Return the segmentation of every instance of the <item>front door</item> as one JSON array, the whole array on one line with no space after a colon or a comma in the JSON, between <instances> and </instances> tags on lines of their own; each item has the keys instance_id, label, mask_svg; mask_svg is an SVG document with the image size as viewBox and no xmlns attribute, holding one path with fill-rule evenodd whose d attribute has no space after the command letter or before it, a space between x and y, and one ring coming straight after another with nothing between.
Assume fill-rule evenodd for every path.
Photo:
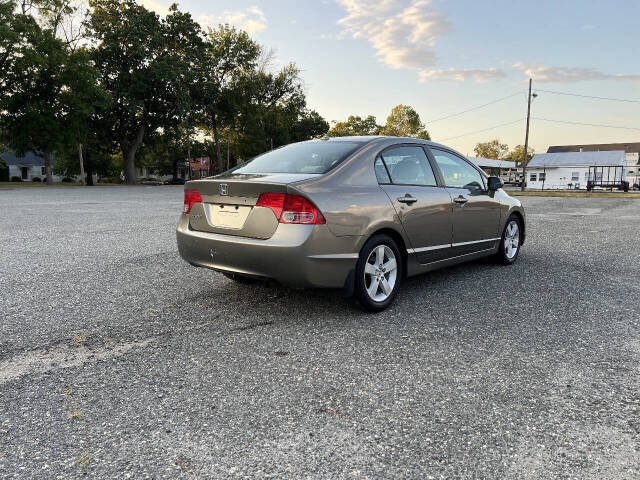
<instances>
[{"instance_id":1,"label":"front door","mask_svg":"<svg viewBox=\"0 0 640 480\"><path fill-rule=\"evenodd\" d=\"M489 192L484 178L477 168L473 166L464 159L448 151L431 148L430 150L441 173L445 187L453 200L453 221L452 254L456 256L494 248L500 237L499 227L500 221L500 202L494 198L494 192Z\"/></svg>"},{"instance_id":2,"label":"front door","mask_svg":"<svg viewBox=\"0 0 640 480\"><path fill-rule=\"evenodd\" d=\"M28 180L28 167L21 167L21 175L23 180Z\"/></svg>"},{"instance_id":3,"label":"front door","mask_svg":"<svg viewBox=\"0 0 640 480\"><path fill-rule=\"evenodd\" d=\"M383 151L376 161L376 174L381 185L393 203L411 244L408 253L416 255L419 263L428 263L446 258L450 255L452 232L452 202L449 193L438 185L431 165L422 147L417 145L398 145Z\"/></svg>"}]
</instances>

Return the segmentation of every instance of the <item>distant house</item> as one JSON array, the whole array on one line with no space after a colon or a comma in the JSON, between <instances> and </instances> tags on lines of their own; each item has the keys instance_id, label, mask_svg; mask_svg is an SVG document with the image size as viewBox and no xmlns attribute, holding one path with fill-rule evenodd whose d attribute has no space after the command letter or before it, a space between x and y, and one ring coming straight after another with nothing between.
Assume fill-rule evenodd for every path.
<instances>
[{"instance_id":1,"label":"distant house","mask_svg":"<svg viewBox=\"0 0 640 480\"><path fill-rule=\"evenodd\" d=\"M588 180L590 179L600 180L603 174L605 178L610 175L609 180L627 180L627 163L625 151L593 151L544 153L534 155L527 165L527 188L536 189L586 189ZM592 170L590 176L590 168L595 166L605 167L604 171L599 169L596 173Z\"/></svg>"},{"instance_id":2,"label":"distant house","mask_svg":"<svg viewBox=\"0 0 640 480\"><path fill-rule=\"evenodd\" d=\"M188 167L187 176L188 174L188 179L197 179L204 178L210 175L210 157L199 157L192 159L189 163L189 160L185 161L185 166Z\"/></svg>"},{"instance_id":3,"label":"distant house","mask_svg":"<svg viewBox=\"0 0 640 480\"><path fill-rule=\"evenodd\" d=\"M632 184L640 184L640 142L628 142L626 143L594 144L564 145L550 146L546 153L576 152L605 151L624 151L626 157L627 171L627 180Z\"/></svg>"},{"instance_id":4,"label":"distant house","mask_svg":"<svg viewBox=\"0 0 640 480\"><path fill-rule=\"evenodd\" d=\"M33 151L29 151L23 156L17 156L15 152L11 150L5 150L0 156L5 162L9 169L9 179L17 177L24 181L33 181L34 177L44 181L46 180L46 171L44 163L44 159L42 155ZM62 179L57 175L52 173L53 181L58 182ZM51 167L53 167L55 161L52 157L51 162Z\"/></svg>"},{"instance_id":5,"label":"distant house","mask_svg":"<svg viewBox=\"0 0 640 480\"><path fill-rule=\"evenodd\" d=\"M518 169L515 162L479 157L466 157L472 162L485 171L489 175L498 176L507 184L512 184L521 179L522 169Z\"/></svg>"}]
</instances>

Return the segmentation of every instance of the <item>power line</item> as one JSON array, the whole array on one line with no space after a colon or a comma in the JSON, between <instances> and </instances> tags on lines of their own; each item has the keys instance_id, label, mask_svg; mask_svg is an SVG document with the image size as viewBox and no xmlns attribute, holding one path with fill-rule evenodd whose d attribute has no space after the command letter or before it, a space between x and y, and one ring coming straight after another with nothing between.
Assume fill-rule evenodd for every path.
<instances>
[{"instance_id":1,"label":"power line","mask_svg":"<svg viewBox=\"0 0 640 480\"><path fill-rule=\"evenodd\" d=\"M426 124L433 123L464 114L499 102L524 93L524 92L520 91L498 99L466 110L451 114L432 120L424 122Z\"/></svg>"},{"instance_id":2,"label":"power line","mask_svg":"<svg viewBox=\"0 0 640 480\"><path fill-rule=\"evenodd\" d=\"M628 99L595 96L579 94L567 92L549 91L551 90L536 89L536 92L541 92L559 95L573 96L577 97L594 99L601 100L622 102L631 103L640 103L640 100Z\"/></svg>"},{"instance_id":3,"label":"power line","mask_svg":"<svg viewBox=\"0 0 640 480\"><path fill-rule=\"evenodd\" d=\"M462 137L491 130L523 121L522 117L517 119L509 122L508 122L490 127L479 130L474 131L442 139L439 141L445 141Z\"/></svg>"},{"instance_id":4,"label":"power line","mask_svg":"<svg viewBox=\"0 0 640 480\"><path fill-rule=\"evenodd\" d=\"M566 121L553 119L549 119L536 117L532 117L532 119L549 122L576 125L591 126L595 127L610 128L630 130L635 130L640 131L640 128L623 126L618 126L602 124L582 123L583 122Z\"/></svg>"}]
</instances>

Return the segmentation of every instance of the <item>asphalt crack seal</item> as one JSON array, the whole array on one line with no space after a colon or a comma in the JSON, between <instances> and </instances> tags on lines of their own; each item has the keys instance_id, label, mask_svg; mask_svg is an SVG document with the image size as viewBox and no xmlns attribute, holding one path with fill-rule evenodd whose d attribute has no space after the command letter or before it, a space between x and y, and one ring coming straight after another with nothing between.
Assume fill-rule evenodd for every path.
<instances>
[{"instance_id":1,"label":"asphalt crack seal","mask_svg":"<svg viewBox=\"0 0 640 480\"><path fill-rule=\"evenodd\" d=\"M107 360L121 356L135 349L146 347L153 339L149 339L141 341L115 344L111 346L71 346L67 344L60 344L52 347L25 352L0 361L0 386L22 376L45 373L51 371L81 366L87 363L96 363L100 361Z\"/></svg>"}]
</instances>

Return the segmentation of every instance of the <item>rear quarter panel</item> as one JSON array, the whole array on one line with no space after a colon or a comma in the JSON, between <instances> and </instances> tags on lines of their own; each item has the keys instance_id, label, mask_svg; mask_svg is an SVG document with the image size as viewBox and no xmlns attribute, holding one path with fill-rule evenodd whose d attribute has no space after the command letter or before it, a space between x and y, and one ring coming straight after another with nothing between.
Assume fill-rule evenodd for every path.
<instances>
[{"instance_id":1,"label":"rear quarter panel","mask_svg":"<svg viewBox=\"0 0 640 480\"><path fill-rule=\"evenodd\" d=\"M385 141L374 141L365 146L335 170L324 176L291 185L292 191L299 191L312 200L324 215L329 229L337 236L361 236L365 239L378 230L388 228L395 230L406 239L395 209L386 193L378 184L374 170L374 163L377 153L384 148Z\"/></svg>"}]
</instances>

